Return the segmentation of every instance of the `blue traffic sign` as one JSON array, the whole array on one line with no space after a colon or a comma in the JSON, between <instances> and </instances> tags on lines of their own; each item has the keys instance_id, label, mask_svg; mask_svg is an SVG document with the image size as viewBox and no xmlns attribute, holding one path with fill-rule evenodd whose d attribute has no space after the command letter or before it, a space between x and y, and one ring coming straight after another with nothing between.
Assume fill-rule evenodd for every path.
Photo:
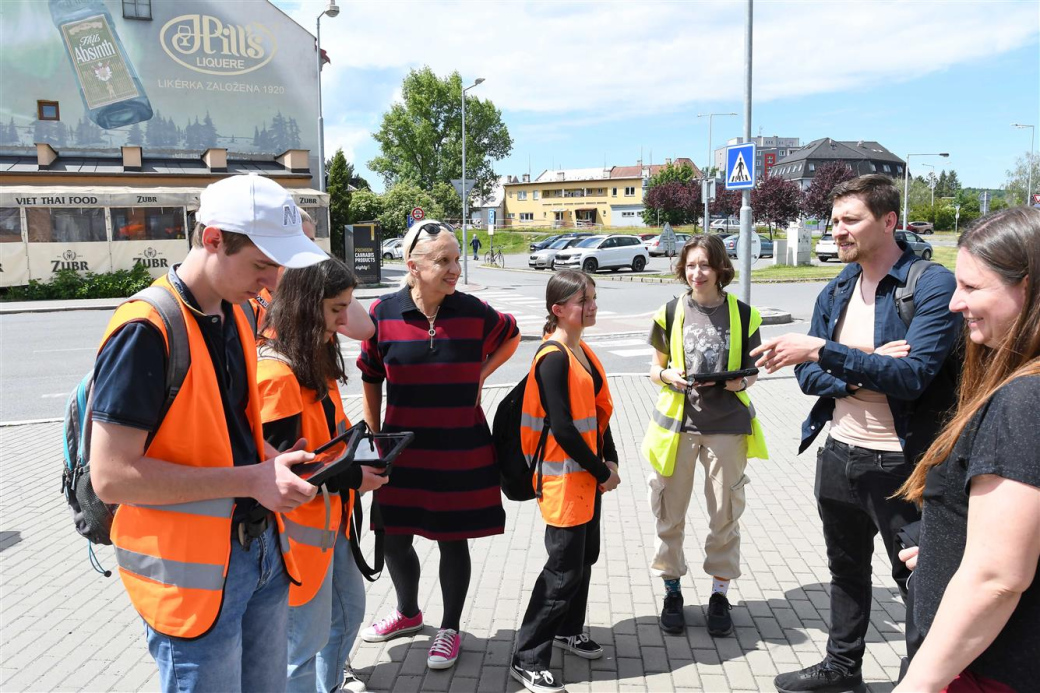
<instances>
[{"instance_id":1,"label":"blue traffic sign","mask_svg":"<svg viewBox=\"0 0 1040 693\"><path fill-rule=\"evenodd\" d=\"M755 170L755 144L751 142L746 144L734 145L727 148L727 160L725 178L725 187L729 190L741 190L754 188L756 179Z\"/></svg>"},{"instance_id":2,"label":"blue traffic sign","mask_svg":"<svg viewBox=\"0 0 1040 693\"><path fill-rule=\"evenodd\" d=\"M496 225L496 209L488 209L487 214L488 219L487 220L489 225Z\"/></svg>"},{"instance_id":3,"label":"blue traffic sign","mask_svg":"<svg viewBox=\"0 0 1040 693\"><path fill-rule=\"evenodd\" d=\"M408 213L406 219L406 228L410 229L415 222L414 216L410 213Z\"/></svg>"}]
</instances>

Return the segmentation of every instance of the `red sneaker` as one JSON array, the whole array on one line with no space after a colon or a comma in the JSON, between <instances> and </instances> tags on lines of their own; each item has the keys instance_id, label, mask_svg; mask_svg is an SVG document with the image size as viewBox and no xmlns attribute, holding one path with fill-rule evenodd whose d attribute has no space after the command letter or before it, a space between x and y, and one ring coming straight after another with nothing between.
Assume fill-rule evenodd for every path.
<instances>
[{"instance_id":1,"label":"red sneaker","mask_svg":"<svg viewBox=\"0 0 1040 693\"><path fill-rule=\"evenodd\" d=\"M373 624L360 633L365 642L374 643L381 642L419 631L424 626L421 611L413 617L406 617L398 611L394 609L387 617Z\"/></svg>"}]
</instances>

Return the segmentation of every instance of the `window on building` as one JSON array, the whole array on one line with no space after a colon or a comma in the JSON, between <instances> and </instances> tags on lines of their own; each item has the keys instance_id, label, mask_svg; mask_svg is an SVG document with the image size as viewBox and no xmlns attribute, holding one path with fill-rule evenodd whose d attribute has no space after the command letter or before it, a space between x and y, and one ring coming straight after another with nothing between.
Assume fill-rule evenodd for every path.
<instances>
[{"instance_id":1,"label":"window on building","mask_svg":"<svg viewBox=\"0 0 1040 693\"><path fill-rule=\"evenodd\" d=\"M82 242L106 242L105 216L103 208L60 208L32 207L27 209L28 242L59 242L63 243Z\"/></svg>"},{"instance_id":2,"label":"window on building","mask_svg":"<svg viewBox=\"0 0 1040 693\"><path fill-rule=\"evenodd\" d=\"M635 216L635 212L631 211L625 211L620 215L624 218L636 217Z\"/></svg>"},{"instance_id":3,"label":"window on building","mask_svg":"<svg viewBox=\"0 0 1040 693\"><path fill-rule=\"evenodd\" d=\"M625 187L624 191L624 195L627 197L634 196L636 188L633 186L631 187Z\"/></svg>"},{"instance_id":4,"label":"window on building","mask_svg":"<svg viewBox=\"0 0 1040 693\"><path fill-rule=\"evenodd\" d=\"M780 150L778 154L779 154L780 157L782 157L786 155L786 150Z\"/></svg>"},{"instance_id":5,"label":"window on building","mask_svg":"<svg viewBox=\"0 0 1040 693\"><path fill-rule=\"evenodd\" d=\"M56 121L60 120L60 114L59 103L55 101L37 100L37 106L38 110L37 119L43 121Z\"/></svg>"},{"instance_id":6,"label":"window on building","mask_svg":"<svg viewBox=\"0 0 1040 693\"><path fill-rule=\"evenodd\" d=\"M522 201L527 200L527 191L523 190L519 191L517 191L517 200Z\"/></svg>"},{"instance_id":7,"label":"window on building","mask_svg":"<svg viewBox=\"0 0 1040 693\"><path fill-rule=\"evenodd\" d=\"M617 197L618 188L614 187L611 193L612 197Z\"/></svg>"},{"instance_id":8,"label":"window on building","mask_svg":"<svg viewBox=\"0 0 1040 693\"><path fill-rule=\"evenodd\" d=\"M135 207L133 208L111 208L111 216L114 241L139 240L173 240L186 238L184 224L184 207Z\"/></svg>"},{"instance_id":9,"label":"window on building","mask_svg":"<svg viewBox=\"0 0 1040 693\"><path fill-rule=\"evenodd\" d=\"M22 242L20 212L19 208L0 208L0 243L15 242Z\"/></svg>"},{"instance_id":10,"label":"window on building","mask_svg":"<svg viewBox=\"0 0 1040 693\"><path fill-rule=\"evenodd\" d=\"M328 238L330 233L329 228L328 209L321 207L306 207L305 210L315 222L315 234L316 238Z\"/></svg>"},{"instance_id":11,"label":"window on building","mask_svg":"<svg viewBox=\"0 0 1040 693\"><path fill-rule=\"evenodd\" d=\"M520 213L520 221L534 221L534 213Z\"/></svg>"},{"instance_id":12,"label":"window on building","mask_svg":"<svg viewBox=\"0 0 1040 693\"><path fill-rule=\"evenodd\" d=\"M540 198L540 191L536 189L536 190L533 191L533 199L535 200L539 200Z\"/></svg>"},{"instance_id":13,"label":"window on building","mask_svg":"<svg viewBox=\"0 0 1040 693\"><path fill-rule=\"evenodd\" d=\"M901 165L897 165L896 168L897 175L898 174L903 174L903 168Z\"/></svg>"},{"instance_id":14,"label":"window on building","mask_svg":"<svg viewBox=\"0 0 1040 693\"><path fill-rule=\"evenodd\" d=\"M815 170L815 164L813 163L809 163L808 168L809 172L814 172Z\"/></svg>"},{"instance_id":15,"label":"window on building","mask_svg":"<svg viewBox=\"0 0 1040 693\"><path fill-rule=\"evenodd\" d=\"M870 163L869 165L872 173L877 171L876 165L872 163Z\"/></svg>"},{"instance_id":16,"label":"window on building","mask_svg":"<svg viewBox=\"0 0 1040 693\"><path fill-rule=\"evenodd\" d=\"M511 191L508 192L508 197L509 199L513 199L513 192Z\"/></svg>"},{"instance_id":17,"label":"window on building","mask_svg":"<svg viewBox=\"0 0 1040 693\"><path fill-rule=\"evenodd\" d=\"M515 219L515 213L509 213L506 215L509 220Z\"/></svg>"},{"instance_id":18,"label":"window on building","mask_svg":"<svg viewBox=\"0 0 1040 693\"><path fill-rule=\"evenodd\" d=\"M152 20L151 4L151 0L123 0L122 4L123 12L124 19Z\"/></svg>"},{"instance_id":19,"label":"window on building","mask_svg":"<svg viewBox=\"0 0 1040 693\"><path fill-rule=\"evenodd\" d=\"M883 167L884 172L889 173L891 173L891 169L890 165L886 164L884 164Z\"/></svg>"}]
</instances>

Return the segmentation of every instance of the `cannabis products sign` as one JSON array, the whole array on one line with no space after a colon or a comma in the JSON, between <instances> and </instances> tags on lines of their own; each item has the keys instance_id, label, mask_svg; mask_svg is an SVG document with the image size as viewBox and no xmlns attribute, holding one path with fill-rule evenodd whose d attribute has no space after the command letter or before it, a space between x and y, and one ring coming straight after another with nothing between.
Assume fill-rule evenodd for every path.
<instances>
[{"instance_id":1,"label":"cannabis products sign","mask_svg":"<svg viewBox=\"0 0 1040 693\"><path fill-rule=\"evenodd\" d=\"M1 152L34 155L36 142L49 143L63 155L118 155L121 145L143 146L147 156L197 158L207 147L222 147L234 158L269 158L292 148L312 151L311 170L317 171L317 81L314 37L269 2L224 2L220 0L184 0L150 3L151 20L124 19L122 2L115 0L6 0L0 25L0 81L4 86L0 142ZM58 101L60 121L38 120L37 101Z\"/></svg>"}]
</instances>

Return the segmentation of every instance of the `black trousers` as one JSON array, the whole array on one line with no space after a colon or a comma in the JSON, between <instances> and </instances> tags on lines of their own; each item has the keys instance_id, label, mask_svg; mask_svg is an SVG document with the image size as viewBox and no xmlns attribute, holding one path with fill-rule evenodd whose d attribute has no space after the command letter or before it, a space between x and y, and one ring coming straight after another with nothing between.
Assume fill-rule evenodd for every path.
<instances>
[{"instance_id":1,"label":"black trousers","mask_svg":"<svg viewBox=\"0 0 1040 693\"><path fill-rule=\"evenodd\" d=\"M593 518L585 525L563 528L546 526L545 544L549 557L535 585L518 634L515 661L525 669L535 671L548 670L550 665L553 636L571 636L583 633L592 567L598 560L600 549L601 494L596 492Z\"/></svg>"},{"instance_id":2,"label":"black trousers","mask_svg":"<svg viewBox=\"0 0 1040 693\"><path fill-rule=\"evenodd\" d=\"M846 445L829 437L817 456L816 493L831 573L831 620L827 649L827 660L833 668L849 673L859 671L865 648L865 636L868 629L872 593L871 571L874 537L880 532L892 564L892 575L905 601L907 597L907 581L911 572L897 556L902 547L895 536L900 528L921 518L916 506L904 500L889 498L911 473L914 465L907 462L902 452L884 452ZM914 630L911 611L907 608L906 625L908 640Z\"/></svg>"}]
</instances>

